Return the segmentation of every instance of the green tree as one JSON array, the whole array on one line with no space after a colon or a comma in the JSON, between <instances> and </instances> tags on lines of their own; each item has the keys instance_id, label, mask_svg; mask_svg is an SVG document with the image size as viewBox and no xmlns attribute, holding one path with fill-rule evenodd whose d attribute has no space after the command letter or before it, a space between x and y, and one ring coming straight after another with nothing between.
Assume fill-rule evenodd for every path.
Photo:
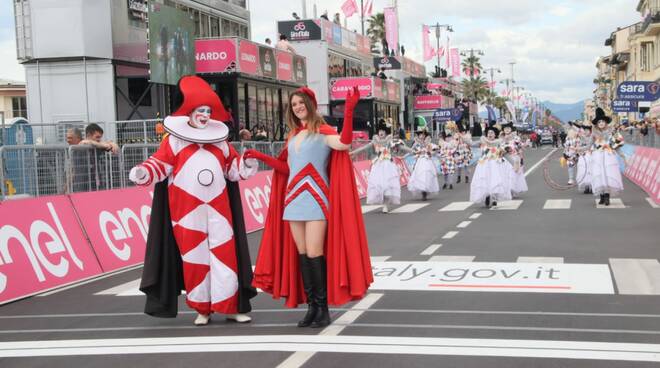
<instances>
[{"instance_id":1,"label":"green tree","mask_svg":"<svg viewBox=\"0 0 660 368\"><path fill-rule=\"evenodd\" d=\"M479 57L472 55L462 61L462 69L468 77L463 79L461 83L463 90L463 94L475 102L482 102L489 96L491 92L487 87L487 82L485 78L481 77L482 68Z\"/></svg>"},{"instance_id":2,"label":"green tree","mask_svg":"<svg viewBox=\"0 0 660 368\"><path fill-rule=\"evenodd\" d=\"M367 30L367 34L370 40L371 50L372 53L381 54L382 52L382 45L385 41L385 22L384 13L381 12L374 15L367 19L368 26Z\"/></svg>"}]
</instances>

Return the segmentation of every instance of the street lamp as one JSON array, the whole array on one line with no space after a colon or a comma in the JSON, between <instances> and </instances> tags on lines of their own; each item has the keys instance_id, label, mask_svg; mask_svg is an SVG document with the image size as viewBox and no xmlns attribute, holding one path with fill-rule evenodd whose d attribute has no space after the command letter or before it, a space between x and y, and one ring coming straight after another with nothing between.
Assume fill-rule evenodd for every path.
<instances>
[{"instance_id":1,"label":"street lamp","mask_svg":"<svg viewBox=\"0 0 660 368\"><path fill-rule=\"evenodd\" d=\"M453 32L453 29L452 25L446 24L441 24L437 23L434 25L425 25L431 28L435 28L436 42L436 50L439 51L440 47L439 45L441 33L441 29L443 28L445 29L449 32ZM437 52L437 69L438 77L440 77L440 54L441 53ZM446 50L447 53L449 53L449 50Z\"/></svg>"},{"instance_id":2,"label":"street lamp","mask_svg":"<svg viewBox=\"0 0 660 368\"><path fill-rule=\"evenodd\" d=\"M491 82L490 84L491 94L494 93L494 73L497 72L498 74L502 72L501 71L499 68L495 68L491 67L492 68L488 68L484 69L484 72L489 72L490 74L490 78Z\"/></svg>"}]
</instances>

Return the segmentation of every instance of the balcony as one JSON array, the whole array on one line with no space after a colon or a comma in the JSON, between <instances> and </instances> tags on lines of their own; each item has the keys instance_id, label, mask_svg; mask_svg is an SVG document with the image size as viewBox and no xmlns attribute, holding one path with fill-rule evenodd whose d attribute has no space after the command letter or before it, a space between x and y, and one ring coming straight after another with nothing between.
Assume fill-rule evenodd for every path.
<instances>
[{"instance_id":1,"label":"balcony","mask_svg":"<svg viewBox=\"0 0 660 368\"><path fill-rule=\"evenodd\" d=\"M641 32L648 36L652 36L660 34L660 7L652 7L642 23Z\"/></svg>"}]
</instances>

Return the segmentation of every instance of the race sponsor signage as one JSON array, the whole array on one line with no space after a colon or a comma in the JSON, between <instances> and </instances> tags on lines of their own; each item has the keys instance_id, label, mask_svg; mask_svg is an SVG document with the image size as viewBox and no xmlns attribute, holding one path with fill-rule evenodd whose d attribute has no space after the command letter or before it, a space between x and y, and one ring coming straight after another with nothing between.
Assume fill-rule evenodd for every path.
<instances>
[{"instance_id":1,"label":"race sponsor signage","mask_svg":"<svg viewBox=\"0 0 660 368\"><path fill-rule=\"evenodd\" d=\"M91 192L76 193L69 196L78 216L104 272L115 270L143 262L152 203L152 187L135 187L133 188Z\"/></svg>"},{"instance_id":2,"label":"race sponsor signage","mask_svg":"<svg viewBox=\"0 0 660 368\"><path fill-rule=\"evenodd\" d=\"M243 73L255 75L259 75L259 49L258 45L249 41L243 40L239 40L239 63L239 71Z\"/></svg>"},{"instance_id":3,"label":"race sponsor signage","mask_svg":"<svg viewBox=\"0 0 660 368\"><path fill-rule=\"evenodd\" d=\"M614 99L616 100L612 100L612 111L616 113L620 113L637 112L637 101L633 100L618 100Z\"/></svg>"},{"instance_id":4,"label":"race sponsor signage","mask_svg":"<svg viewBox=\"0 0 660 368\"><path fill-rule=\"evenodd\" d=\"M232 72L236 71L236 39L208 39L204 40L195 40L195 51L196 69L197 73L215 73Z\"/></svg>"},{"instance_id":5,"label":"race sponsor signage","mask_svg":"<svg viewBox=\"0 0 660 368\"><path fill-rule=\"evenodd\" d=\"M442 262L373 262L372 267L374 283L369 287L373 290L403 290L503 292L549 293L598 294L614 294L612 279L608 265L602 264L568 264L520 263Z\"/></svg>"},{"instance_id":6,"label":"race sponsor signage","mask_svg":"<svg viewBox=\"0 0 660 368\"><path fill-rule=\"evenodd\" d=\"M269 47L259 46L259 55L260 75L267 78L277 79L277 62L275 56L274 49Z\"/></svg>"},{"instance_id":7,"label":"race sponsor signage","mask_svg":"<svg viewBox=\"0 0 660 368\"><path fill-rule=\"evenodd\" d=\"M628 178L643 189L656 204L660 204L660 149L636 146L631 154L627 155L627 164L624 173ZM626 148L627 145L622 148Z\"/></svg>"},{"instance_id":8,"label":"race sponsor signage","mask_svg":"<svg viewBox=\"0 0 660 368\"><path fill-rule=\"evenodd\" d=\"M441 108L442 104L442 95L421 95L419 96L414 96L414 102L413 104L414 110L435 110Z\"/></svg>"},{"instance_id":9,"label":"race sponsor signage","mask_svg":"<svg viewBox=\"0 0 660 368\"><path fill-rule=\"evenodd\" d=\"M448 121L452 120L453 121L459 121L462 116L462 111L458 108L442 108L434 111L432 119L439 122Z\"/></svg>"},{"instance_id":10,"label":"race sponsor signage","mask_svg":"<svg viewBox=\"0 0 660 368\"><path fill-rule=\"evenodd\" d=\"M294 55L293 58L293 78L295 82L299 84L306 85L307 83L306 63L306 59L302 56Z\"/></svg>"},{"instance_id":11,"label":"race sponsor signage","mask_svg":"<svg viewBox=\"0 0 660 368\"><path fill-rule=\"evenodd\" d=\"M656 82L640 81L627 81L619 84L617 88L617 100L649 101L653 102L660 97L660 84Z\"/></svg>"},{"instance_id":12,"label":"race sponsor signage","mask_svg":"<svg viewBox=\"0 0 660 368\"><path fill-rule=\"evenodd\" d=\"M286 35L289 41L297 41L320 40L322 39L322 33L321 28L317 23L312 20L294 20L292 21L282 21L278 22L278 33Z\"/></svg>"},{"instance_id":13,"label":"race sponsor signage","mask_svg":"<svg viewBox=\"0 0 660 368\"><path fill-rule=\"evenodd\" d=\"M401 64L398 59L394 57L383 56L381 57L374 57L373 60L374 66L377 70L381 70L383 68L386 70L397 70L401 69Z\"/></svg>"},{"instance_id":14,"label":"race sponsor signage","mask_svg":"<svg viewBox=\"0 0 660 368\"><path fill-rule=\"evenodd\" d=\"M367 77L359 77L355 78L343 78L333 79L330 81L331 99L334 100L344 100L349 90L356 86L360 92L361 98L368 98L373 96L373 90L372 79Z\"/></svg>"},{"instance_id":15,"label":"race sponsor signage","mask_svg":"<svg viewBox=\"0 0 660 368\"><path fill-rule=\"evenodd\" d=\"M253 232L259 230L264 226L268 210L271 187L272 175L272 171L261 171L249 179L239 182L245 224L247 232Z\"/></svg>"},{"instance_id":16,"label":"race sponsor signage","mask_svg":"<svg viewBox=\"0 0 660 368\"><path fill-rule=\"evenodd\" d=\"M333 37L333 42L335 45L342 46L342 29L340 25L334 24L332 25Z\"/></svg>"},{"instance_id":17,"label":"race sponsor signage","mask_svg":"<svg viewBox=\"0 0 660 368\"><path fill-rule=\"evenodd\" d=\"M0 229L0 304L58 287L97 275L103 272L79 224L69 200L66 196L54 196L35 199L27 199L12 201L4 201L0 207L0 216L3 220Z\"/></svg>"},{"instance_id":18,"label":"race sponsor signage","mask_svg":"<svg viewBox=\"0 0 660 368\"><path fill-rule=\"evenodd\" d=\"M323 19L319 19L317 23L318 24L319 24L322 29L324 38L329 44L334 43L333 36L333 23L329 21Z\"/></svg>"},{"instance_id":19,"label":"race sponsor signage","mask_svg":"<svg viewBox=\"0 0 660 368\"><path fill-rule=\"evenodd\" d=\"M387 81L386 85L387 91L387 100L392 101L396 101L398 100L399 92L399 84L396 83L391 81Z\"/></svg>"},{"instance_id":20,"label":"race sponsor signage","mask_svg":"<svg viewBox=\"0 0 660 368\"><path fill-rule=\"evenodd\" d=\"M276 50L276 54L275 54L277 66L277 73L278 79L286 81L293 81L293 55L287 52Z\"/></svg>"},{"instance_id":21,"label":"race sponsor signage","mask_svg":"<svg viewBox=\"0 0 660 368\"><path fill-rule=\"evenodd\" d=\"M357 188L359 197L365 197L367 193L368 182L368 178L371 166L371 160L363 160L365 161L356 162L353 164L356 183Z\"/></svg>"}]
</instances>

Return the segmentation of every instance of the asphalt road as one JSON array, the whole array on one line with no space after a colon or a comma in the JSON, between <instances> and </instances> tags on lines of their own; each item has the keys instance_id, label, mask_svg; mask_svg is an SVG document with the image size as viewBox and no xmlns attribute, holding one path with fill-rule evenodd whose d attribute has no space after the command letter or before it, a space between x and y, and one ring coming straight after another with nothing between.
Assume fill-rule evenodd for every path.
<instances>
[{"instance_id":1,"label":"asphalt road","mask_svg":"<svg viewBox=\"0 0 660 368\"><path fill-rule=\"evenodd\" d=\"M490 210L479 204L468 204L468 186L462 183L423 202L406 192L403 203L388 215L365 205L365 216L376 282L365 300L332 310L334 324L323 330L295 328L295 324L305 311L285 309L282 304L261 293L254 301L253 323L238 325L216 316L207 327L193 327L194 314L181 302L181 315L175 319L155 319L142 314L144 299L136 290L140 269L130 270L80 285L0 306L0 367L184 367L433 367L657 367L660 360L660 210L648 204L645 193L629 181L617 207L596 208L594 197L574 190L554 191L545 184L540 160L552 151L547 147L526 152L529 190L514 201ZM552 161L551 178L563 184L567 174ZM252 256L256 256L260 233L250 234Z\"/></svg>"}]
</instances>

